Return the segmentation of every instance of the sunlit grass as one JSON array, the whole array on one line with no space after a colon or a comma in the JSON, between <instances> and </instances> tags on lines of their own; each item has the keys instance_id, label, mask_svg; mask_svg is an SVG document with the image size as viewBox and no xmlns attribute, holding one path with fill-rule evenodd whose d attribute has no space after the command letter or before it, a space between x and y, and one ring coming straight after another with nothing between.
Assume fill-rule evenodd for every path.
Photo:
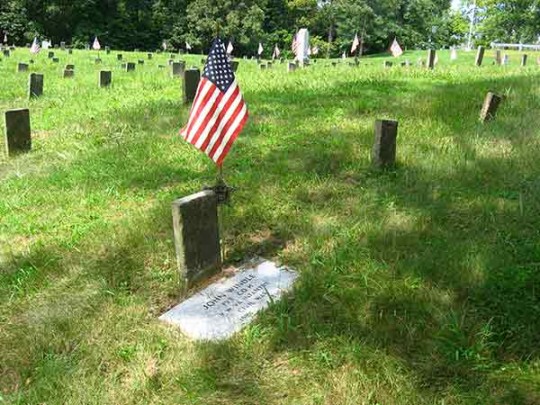
<instances>
[{"instance_id":1,"label":"sunlit grass","mask_svg":"<svg viewBox=\"0 0 540 405\"><path fill-rule=\"evenodd\" d=\"M229 265L257 255L285 262L302 274L293 294L273 307L231 340L220 344L191 343L177 331L157 321L157 316L178 301L181 289L172 242L170 202L212 183L217 172L209 160L176 136L189 112L182 104L181 81L171 77L167 54L156 55L133 73L122 72L115 53L101 55L103 65L94 65L95 52L76 51L72 57L59 50L60 64L54 64L40 53L30 71L45 73L45 96L27 100L28 74L15 72L16 62L30 59L26 49L0 61L0 111L28 106L32 112L33 152L0 162L0 398L8 403L33 404L158 404L540 404L540 237L540 114L540 68L531 54L527 68L519 67L519 53L512 53L509 67L493 66L493 55L487 51L483 68L474 67L474 53L461 53L454 63L444 51L434 72L415 65L425 52L406 53L415 66L383 68L384 57L365 58L358 68L322 60L305 69L287 75L285 63L261 72L254 61L240 60L238 79L250 111L250 121L225 162L224 175L236 189L231 207L223 208L223 237ZM374 121L380 117L399 120L398 164L394 171L379 172L369 168ZM483 126L477 119L488 89L507 96L495 121ZM99 69L113 70L113 87L98 88ZM63 65L75 63L75 78L62 79ZM123 52L125 60L146 59L146 55ZM183 57L191 65L200 65L200 55Z\"/></svg>"}]
</instances>

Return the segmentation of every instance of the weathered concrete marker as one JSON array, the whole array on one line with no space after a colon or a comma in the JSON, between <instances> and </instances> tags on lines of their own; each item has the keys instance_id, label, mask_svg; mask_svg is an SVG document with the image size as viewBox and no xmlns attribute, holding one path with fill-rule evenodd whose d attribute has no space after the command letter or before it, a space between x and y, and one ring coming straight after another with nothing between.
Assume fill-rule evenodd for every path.
<instances>
[{"instance_id":1,"label":"weathered concrete marker","mask_svg":"<svg viewBox=\"0 0 540 405\"><path fill-rule=\"evenodd\" d=\"M135 70L135 68L136 66L134 62L127 62L126 65L126 69L125 67L126 72L136 71Z\"/></svg>"},{"instance_id":2,"label":"weathered concrete marker","mask_svg":"<svg viewBox=\"0 0 540 405\"><path fill-rule=\"evenodd\" d=\"M185 67L185 63L184 61L181 61L177 62L173 62L171 66L172 74L173 77L183 76L184 75Z\"/></svg>"},{"instance_id":3,"label":"weathered concrete marker","mask_svg":"<svg viewBox=\"0 0 540 405\"><path fill-rule=\"evenodd\" d=\"M112 79L112 72L110 71L100 71L99 80L99 86L102 87L108 87L111 85Z\"/></svg>"},{"instance_id":4,"label":"weathered concrete marker","mask_svg":"<svg viewBox=\"0 0 540 405\"><path fill-rule=\"evenodd\" d=\"M29 67L29 65L25 63L18 63L17 70L19 72L27 72Z\"/></svg>"},{"instance_id":5,"label":"weathered concrete marker","mask_svg":"<svg viewBox=\"0 0 540 405\"><path fill-rule=\"evenodd\" d=\"M375 139L372 152L372 164L378 168L384 168L394 166L396 158L396 143L398 128L398 122L391 120L377 120L375 123Z\"/></svg>"},{"instance_id":6,"label":"weathered concrete marker","mask_svg":"<svg viewBox=\"0 0 540 405\"><path fill-rule=\"evenodd\" d=\"M185 70L184 74L183 87L183 93L184 93L183 97L184 103L189 103L193 101L195 97L197 88L199 84L200 78L200 69L193 68Z\"/></svg>"},{"instance_id":7,"label":"weathered concrete marker","mask_svg":"<svg viewBox=\"0 0 540 405\"><path fill-rule=\"evenodd\" d=\"M480 115L480 121L485 122L494 119L499 106L502 101L502 97L492 92L488 92L485 99Z\"/></svg>"},{"instance_id":8,"label":"weathered concrete marker","mask_svg":"<svg viewBox=\"0 0 540 405\"><path fill-rule=\"evenodd\" d=\"M527 54L523 54L521 58L521 67L525 67L527 63L528 57L528 55Z\"/></svg>"},{"instance_id":9,"label":"weathered concrete marker","mask_svg":"<svg viewBox=\"0 0 540 405\"><path fill-rule=\"evenodd\" d=\"M174 236L178 265L181 275L185 279L187 288L192 287L194 283L219 272L221 268L221 255L218 220L217 196L212 190L206 190L172 202L172 209Z\"/></svg>"},{"instance_id":10,"label":"weathered concrete marker","mask_svg":"<svg viewBox=\"0 0 540 405\"><path fill-rule=\"evenodd\" d=\"M231 67L234 73L235 72L236 72L239 66L239 61L232 61L231 63Z\"/></svg>"},{"instance_id":11,"label":"weathered concrete marker","mask_svg":"<svg viewBox=\"0 0 540 405\"><path fill-rule=\"evenodd\" d=\"M297 68L297 67L296 63L292 62L288 62L288 69L287 67L288 72L294 72Z\"/></svg>"},{"instance_id":12,"label":"weathered concrete marker","mask_svg":"<svg viewBox=\"0 0 540 405\"><path fill-rule=\"evenodd\" d=\"M479 46L477 52L476 58L475 61L475 65L479 67L482 65L485 51L485 49L483 46Z\"/></svg>"},{"instance_id":13,"label":"weathered concrete marker","mask_svg":"<svg viewBox=\"0 0 540 405\"><path fill-rule=\"evenodd\" d=\"M74 70L70 69L65 69L63 73L63 78L73 78L74 76Z\"/></svg>"},{"instance_id":14,"label":"weathered concrete marker","mask_svg":"<svg viewBox=\"0 0 540 405\"><path fill-rule=\"evenodd\" d=\"M31 73L29 77L29 98L38 97L42 95L43 93L44 79L44 75L42 74L35 73Z\"/></svg>"},{"instance_id":15,"label":"weathered concrete marker","mask_svg":"<svg viewBox=\"0 0 540 405\"><path fill-rule=\"evenodd\" d=\"M21 153L27 152L31 150L31 139L30 116L28 109L18 109L14 110L10 110L5 112L6 146L8 155L11 156Z\"/></svg>"},{"instance_id":16,"label":"weathered concrete marker","mask_svg":"<svg viewBox=\"0 0 540 405\"><path fill-rule=\"evenodd\" d=\"M502 64L502 60L501 51L497 49L495 52L495 61L496 65L500 65Z\"/></svg>"}]
</instances>

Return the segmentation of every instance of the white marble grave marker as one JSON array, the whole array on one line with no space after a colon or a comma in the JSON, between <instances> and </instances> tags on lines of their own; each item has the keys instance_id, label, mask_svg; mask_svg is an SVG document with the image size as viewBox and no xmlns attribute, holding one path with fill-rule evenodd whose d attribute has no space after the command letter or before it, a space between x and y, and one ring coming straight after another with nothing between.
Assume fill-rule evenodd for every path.
<instances>
[{"instance_id":1,"label":"white marble grave marker","mask_svg":"<svg viewBox=\"0 0 540 405\"><path fill-rule=\"evenodd\" d=\"M219 280L162 315L159 319L178 326L183 333L192 339L201 340L218 340L227 339L251 322L258 312L266 308L271 302L280 298L282 294L290 289L297 277L297 273L285 267L278 267L275 263L268 261L260 261L251 263L241 269L232 277Z\"/></svg>"},{"instance_id":2,"label":"white marble grave marker","mask_svg":"<svg viewBox=\"0 0 540 405\"><path fill-rule=\"evenodd\" d=\"M310 48L309 41L309 31L305 28L303 28L298 31L297 36L297 47L298 51L296 56L300 66L303 67L305 62L309 60L308 52Z\"/></svg>"}]
</instances>

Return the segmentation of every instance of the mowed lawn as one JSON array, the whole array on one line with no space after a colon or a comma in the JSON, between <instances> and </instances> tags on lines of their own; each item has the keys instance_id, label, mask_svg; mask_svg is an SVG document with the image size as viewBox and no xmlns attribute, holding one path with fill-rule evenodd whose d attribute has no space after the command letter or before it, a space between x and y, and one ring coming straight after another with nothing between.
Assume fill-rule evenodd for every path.
<instances>
[{"instance_id":1,"label":"mowed lawn","mask_svg":"<svg viewBox=\"0 0 540 405\"><path fill-rule=\"evenodd\" d=\"M232 205L223 209L222 239L226 250L226 267L259 255L294 267L301 275L292 293L227 342L195 343L156 318L182 298L172 236L171 202L213 183L217 170L207 158L176 135L189 114L182 102L181 79L171 78L166 54L156 55L133 73L122 72L115 53L101 53L102 66L94 65L95 52L76 51L72 57L57 49L60 64L49 62L44 51L30 69L45 74L44 97L27 100L28 73L16 73L16 62L30 59L26 49L0 60L0 110L30 107L34 145L31 153L0 161L0 404L415 404L540 404L540 68L533 53L526 68L519 67L520 53L511 53L509 67L493 66L493 52L487 50L483 68L474 67L474 53L460 52L458 62L451 62L449 51L441 52L435 72L415 65L425 52L407 52L399 61L410 59L415 66L383 68L384 56L364 59L358 68L322 60L304 70L287 74L285 63L261 72L254 61L241 60L237 76L250 112L250 120L225 162L224 175L236 189ZM399 120L398 164L395 170L377 171L369 168L374 120L384 118ZM483 126L477 119L485 95L490 89L506 96L496 120ZM113 70L112 89L97 88L99 69ZM75 79L63 79L60 74L66 63L75 63ZM123 52L125 60L146 59L146 55ZM201 56L187 56L188 65L200 65Z\"/></svg>"}]
</instances>

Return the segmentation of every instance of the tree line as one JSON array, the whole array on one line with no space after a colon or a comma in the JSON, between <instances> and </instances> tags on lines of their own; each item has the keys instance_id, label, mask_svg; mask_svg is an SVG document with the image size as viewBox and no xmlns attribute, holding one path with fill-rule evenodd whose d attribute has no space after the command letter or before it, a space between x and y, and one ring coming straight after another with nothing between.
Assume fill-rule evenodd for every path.
<instances>
[{"instance_id":1,"label":"tree line","mask_svg":"<svg viewBox=\"0 0 540 405\"><path fill-rule=\"evenodd\" d=\"M206 52L218 32L225 40L232 40L236 55L254 55L260 41L265 47L265 55L270 55L275 44L285 51L289 50L294 32L301 27L309 28L313 45L318 47L322 55L336 56L349 49L356 33L363 41L362 51L369 53L386 50L395 36L404 48L442 47L462 43L468 31L467 10L453 11L450 6L451 0L76 0L3 0L0 4L0 30L7 32L9 44L25 45L36 36L49 39L55 44L64 41L80 48L97 36L102 44L118 49L156 50L165 42L172 49L183 49L187 41L195 52ZM491 20L486 12L482 18L487 28L492 27L493 35L502 36L510 31L514 37L523 31L534 33L537 20L529 15L525 18L514 16L515 23L501 25L501 12L496 12ZM494 9L501 10L501 5L508 3L531 4L526 0L480 0L482 10ZM513 7L518 13L528 7ZM525 12L534 15L530 7Z\"/></svg>"}]
</instances>

